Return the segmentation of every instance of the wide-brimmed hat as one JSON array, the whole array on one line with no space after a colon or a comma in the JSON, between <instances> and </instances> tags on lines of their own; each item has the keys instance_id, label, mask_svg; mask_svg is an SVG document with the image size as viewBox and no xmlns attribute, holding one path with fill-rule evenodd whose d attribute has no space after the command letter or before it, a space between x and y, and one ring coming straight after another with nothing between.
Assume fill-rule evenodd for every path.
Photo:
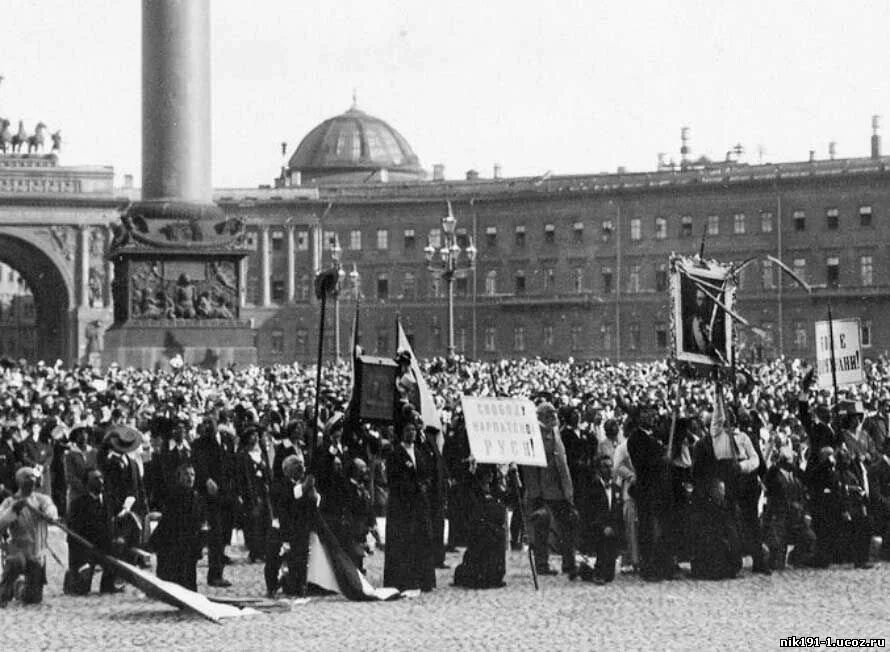
<instances>
[{"instance_id":1,"label":"wide-brimmed hat","mask_svg":"<svg viewBox=\"0 0 890 652\"><path fill-rule=\"evenodd\" d=\"M122 424L113 426L106 434L103 441L108 444L117 452L123 454L132 452L140 448L142 444L142 434L138 431L131 427Z\"/></svg>"},{"instance_id":2,"label":"wide-brimmed hat","mask_svg":"<svg viewBox=\"0 0 890 652\"><path fill-rule=\"evenodd\" d=\"M26 479L30 478L35 480L39 480L40 476L34 468L30 467L22 467L16 471L15 476L16 483L20 487L22 486Z\"/></svg>"}]
</instances>

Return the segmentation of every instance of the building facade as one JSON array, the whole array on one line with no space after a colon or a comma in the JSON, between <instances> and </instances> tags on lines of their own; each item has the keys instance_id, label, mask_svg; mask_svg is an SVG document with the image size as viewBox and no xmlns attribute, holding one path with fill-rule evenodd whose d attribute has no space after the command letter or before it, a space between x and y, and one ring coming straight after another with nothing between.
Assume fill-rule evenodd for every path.
<instances>
[{"instance_id":1,"label":"building facade","mask_svg":"<svg viewBox=\"0 0 890 652\"><path fill-rule=\"evenodd\" d=\"M348 351L356 294L360 295L360 341L368 353L391 354L394 347L394 320L399 314L420 356L443 354L447 341L447 286L427 269L424 248L429 242L438 248L449 201L457 221L458 244L474 243L479 252L473 269L458 274L454 282L454 335L457 352L476 358L531 356L645 360L665 357L671 341L667 286L670 254L698 254L704 237L705 256L722 261L751 261L743 272L736 305L754 328L738 329L743 357L813 356L813 321L826 318L829 302L835 317L860 317L865 349L883 351L890 339L883 317L890 314L887 241L890 234L890 160L873 147L872 157L760 165L702 161L651 172L517 178L482 178L472 170L463 181L444 180L438 168L431 177L393 180L385 158L361 137L362 121L352 111L322 123L339 135L320 147L317 128L307 137L316 151L341 151L327 178L324 173L325 157L314 159L299 147L272 188L216 192L216 199L226 212L247 220L252 253L244 263L243 313L255 321L259 360L314 360L318 313L312 289L313 273L332 264L330 244L335 237L342 249L342 269L359 273L358 289L345 277L336 314L328 319L326 349L333 354L338 331L340 352ZM764 256L780 259L815 288L810 295ZM355 175L346 175L349 155L355 157Z\"/></svg>"}]
</instances>

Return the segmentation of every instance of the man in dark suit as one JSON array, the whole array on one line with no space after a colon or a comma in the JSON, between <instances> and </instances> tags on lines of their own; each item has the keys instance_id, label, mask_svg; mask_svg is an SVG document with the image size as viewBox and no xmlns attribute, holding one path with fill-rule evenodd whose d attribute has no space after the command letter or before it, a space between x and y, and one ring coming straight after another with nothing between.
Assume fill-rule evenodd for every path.
<instances>
[{"instance_id":1,"label":"man in dark suit","mask_svg":"<svg viewBox=\"0 0 890 652\"><path fill-rule=\"evenodd\" d=\"M596 557L592 581L597 584L604 584L614 580L618 546L618 534L620 530L622 507L620 490L612 481L612 459L607 455L598 456L595 472L595 478L591 488L590 501L593 534Z\"/></svg>"},{"instance_id":2,"label":"man in dark suit","mask_svg":"<svg viewBox=\"0 0 890 652\"><path fill-rule=\"evenodd\" d=\"M654 405L643 405L638 409L636 425L631 428L627 443L628 453L636 473L634 496L638 506L639 538L641 561L640 575L646 581L658 581L672 578L672 562L665 535L666 529L667 498L669 494L669 482L664 444L655 435L657 411Z\"/></svg>"},{"instance_id":3,"label":"man in dark suit","mask_svg":"<svg viewBox=\"0 0 890 652\"><path fill-rule=\"evenodd\" d=\"M104 478L99 470L91 470L87 477L87 493L80 496L72 502L68 518L68 527L73 532L94 545L101 552L107 555L118 555L122 549L124 542L115 536L115 526L116 514L105 495ZM68 539L69 555L69 570L73 577L92 577L92 573L81 574L80 570L86 565L94 565L96 557L69 535ZM117 593L124 589L115 587L115 573L113 567L107 565L103 570L100 586L100 593ZM89 593L90 585L72 586L72 593L83 595Z\"/></svg>"},{"instance_id":4,"label":"man in dark suit","mask_svg":"<svg viewBox=\"0 0 890 652\"><path fill-rule=\"evenodd\" d=\"M236 496L235 485L234 448L230 440L221 436L213 419L207 416L201 426L201 435L194 443L192 448L194 469L196 478L195 488L205 501L209 528L208 539L208 567L207 582L209 586L228 587L232 584L223 578L223 569L225 561L225 548L231 537Z\"/></svg>"},{"instance_id":5,"label":"man in dark suit","mask_svg":"<svg viewBox=\"0 0 890 652\"><path fill-rule=\"evenodd\" d=\"M169 419L165 417L158 420L155 427L157 432L162 438L162 443L159 450L155 452L152 464L155 471L154 476L152 503L158 506L162 506L166 503L168 495L177 484L177 471L182 465L191 461L192 453L191 448L185 439L186 429L186 424L179 419Z\"/></svg>"}]
</instances>

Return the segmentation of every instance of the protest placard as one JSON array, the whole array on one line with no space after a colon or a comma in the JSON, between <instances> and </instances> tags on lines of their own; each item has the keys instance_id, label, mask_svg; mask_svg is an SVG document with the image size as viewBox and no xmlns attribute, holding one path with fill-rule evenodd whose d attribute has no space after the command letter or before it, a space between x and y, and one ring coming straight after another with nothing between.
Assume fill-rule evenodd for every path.
<instances>
[{"instance_id":1,"label":"protest placard","mask_svg":"<svg viewBox=\"0 0 890 652\"><path fill-rule=\"evenodd\" d=\"M849 384L857 384L863 382L863 371L860 344L860 324L859 319L838 319L832 320L830 329L828 321L820 321L815 323L817 371L819 387L831 389L833 385L831 362L832 352L830 333L833 329L835 368L838 386Z\"/></svg>"},{"instance_id":2,"label":"protest placard","mask_svg":"<svg viewBox=\"0 0 890 652\"><path fill-rule=\"evenodd\" d=\"M500 464L514 463L531 466L547 466L546 457L535 407L530 400L521 398L485 397L475 397L463 396L462 401L467 433L471 452L477 462Z\"/></svg>"}]
</instances>

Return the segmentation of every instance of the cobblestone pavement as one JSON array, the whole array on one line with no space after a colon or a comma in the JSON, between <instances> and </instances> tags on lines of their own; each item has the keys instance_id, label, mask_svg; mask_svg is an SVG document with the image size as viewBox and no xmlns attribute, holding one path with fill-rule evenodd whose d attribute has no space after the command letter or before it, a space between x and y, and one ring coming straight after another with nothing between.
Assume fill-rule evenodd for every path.
<instances>
[{"instance_id":1,"label":"cobblestone pavement","mask_svg":"<svg viewBox=\"0 0 890 652\"><path fill-rule=\"evenodd\" d=\"M754 576L746 569L738 580L719 582L681 580L650 585L626 574L607 586L568 581L565 576L541 577L541 592L534 592L525 553L508 552L507 588L477 592L449 586L459 554L448 555L451 569L438 571L438 590L417 598L387 603L351 603L338 596L319 598L285 612L267 613L219 625L146 598L132 586L116 596L67 597L61 593L63 569L50 558L44 605L27 607L14 602L0 612L0 649L5 650L391 650L687 650L778 649L781 636L890 637L887 598L890 593L890 562L869 570L854 570L848 565L825 570L790 570L768 577ZM247 563L239 546L228 549L235 562L225 572L234 585L231 589L208 589L204 584L206 565L199 565L199 591L232 596L262 595L262 565ZM380 552L368 560L369 578L376 586L381 582L383 558ZM50 544L63 560L67 554L63 535L53 530Z\"/></svg>"}]
</instances>

